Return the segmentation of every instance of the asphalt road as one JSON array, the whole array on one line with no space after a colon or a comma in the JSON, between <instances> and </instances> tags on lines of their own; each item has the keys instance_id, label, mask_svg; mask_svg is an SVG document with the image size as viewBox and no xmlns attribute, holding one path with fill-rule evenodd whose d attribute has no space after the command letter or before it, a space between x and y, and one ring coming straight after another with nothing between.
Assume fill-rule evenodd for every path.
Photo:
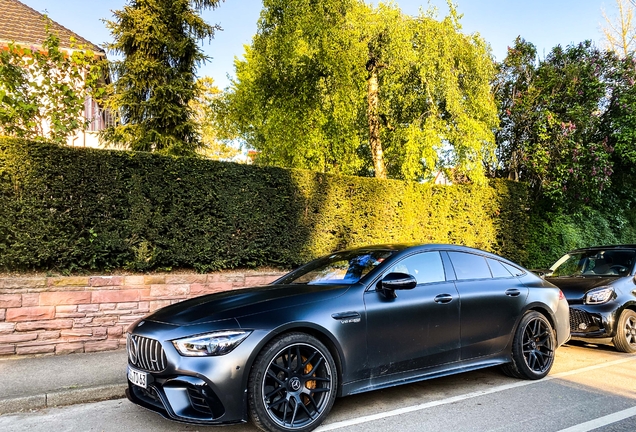
<instances>
[{"instance_id":1,"label":"asphalt road","mask_svg":"<svg viewBox=\"0 0 636 432\"><path fill-rule=\"evenodd\" d=\"M550 375L541 381L525 381L508 378L494 368L447 377L339 399L325 422L317 431L367 432L451 431L455 432L472 431L533 432L636 431L636 356L619 353L611 347L571 343L557 350L557 359ZM249 424L221 428L186 425L168 421L125 400L114 400L104 402L0 416L0 431L56 432L77 431L123 432L128 431L169 432L192 431L255 432L256 428Z\"/></svg>"}]
</instances>

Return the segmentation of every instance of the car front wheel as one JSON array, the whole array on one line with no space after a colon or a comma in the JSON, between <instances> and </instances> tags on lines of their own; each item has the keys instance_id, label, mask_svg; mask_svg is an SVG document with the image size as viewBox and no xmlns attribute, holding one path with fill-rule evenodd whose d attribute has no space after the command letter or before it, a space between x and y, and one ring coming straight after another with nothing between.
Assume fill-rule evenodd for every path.
<instances>
[{"instance_id":1,"label":"car front wheel","mask_svg":"<svg viewBox=\"0 0 636 432\"><path fill-rule=\"evenodd\" d=\"M629 353L633 353L636 352L636 312L629 309L627 309L622 312L618 321L617 333L613 340L614 345L618 351Z\"/></svg>"},{"instance_id":2,"label":"car front wheel","mask_svg":"<svg viewBox=\"0 0 636 432\"><path fill-rule=\"evenodd\" d=\"M545 377L549 372L553 364L555 353L556 343L553 329L550 323L543 314L536 311L528 311L522 318L515 332L512 349L512 361L502 367L503 371L508 375L518 378L535 380Z\"/></svg>"},{"instance_id":3,"label":"car front wheel","mask_svg":"<svg viewBox=\"0 0 636 432\"><path fill-rule=\"evenodd\" d=\"M290 333L276 338L266 345L255 361L249 377L248 386L248 397L250 417L257 427L268 432L310 431L320 425L332 407L337 393L337 373L334 361L327 348L315 337L302 333Z\"/></svg>"}]
</instances>

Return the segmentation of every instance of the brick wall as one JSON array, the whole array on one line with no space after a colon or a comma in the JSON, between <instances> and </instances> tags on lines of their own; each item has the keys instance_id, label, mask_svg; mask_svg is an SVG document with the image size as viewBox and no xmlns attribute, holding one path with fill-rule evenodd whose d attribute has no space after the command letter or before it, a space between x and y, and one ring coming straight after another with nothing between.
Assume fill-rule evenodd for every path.
<instances>
[{"instance_id":1,"label":"brick wall","mask_svg":"<svg viewBox=\"0 0 636 432\"><path fill-rule=\"evenodd\" d=\"M279 277L281 272L227 272L211 274L108 276L42 277L0 278L0 356L43 354L63 354L112 350L125 347L125 330L134 321L161 307L200 295L269 283Z\"/></svg>"}]
</instances>

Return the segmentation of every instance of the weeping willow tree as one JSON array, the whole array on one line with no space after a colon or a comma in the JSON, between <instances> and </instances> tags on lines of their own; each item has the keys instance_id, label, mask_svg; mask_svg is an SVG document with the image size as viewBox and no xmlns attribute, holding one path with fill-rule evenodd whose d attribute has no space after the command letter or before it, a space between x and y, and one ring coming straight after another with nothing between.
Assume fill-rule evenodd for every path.
<instances>
[{"instance_id":1,"label":"weeping willow tree","mask_svg":"<svg viewBox=\"0 0 636 432\"><path fill-rule=\"evenodd\" d=\"M394 4L380 4L376 7L357 0L327 0L319 2L308 0L265 0L256 35L246 50L244 59L236 61L236 79L217 106L217 114L232 137L238 138L259 152L260 163L330 172L417 180L429 177L440 168L448 167L478 183L484 180L484 163L492 159L494 144L493 131L497 124L497 112L490 88L495 72L488 47L479 35L463 35L455 7L451 3L449 16L439 21L431 11L415 16L406 15Z\"/></svg>"}]
</instances>

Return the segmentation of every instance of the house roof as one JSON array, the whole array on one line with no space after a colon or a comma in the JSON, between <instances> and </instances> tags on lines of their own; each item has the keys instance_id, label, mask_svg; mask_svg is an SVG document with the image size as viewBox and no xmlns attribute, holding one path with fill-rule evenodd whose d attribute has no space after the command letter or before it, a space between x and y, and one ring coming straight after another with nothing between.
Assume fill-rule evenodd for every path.
<instances>
[{"instance_id":1,"label":"house roof","mask_svg":"<svg viewBox=\"0 0 636 432\"><path fill-rule=\"evenodd\" d=\"M46 22L43 14L16 0L0 0L0 44L12 42L24 46L41 46L44 41L47 37ZM104 50L54 21L50 20L50 31L54 33L59 37L60 43L60 48L72 49L76 49L81 47L92 50L96 53L104 54ZM70 40L74 38L74 43Z\"/></svg>"}]
</instances>

